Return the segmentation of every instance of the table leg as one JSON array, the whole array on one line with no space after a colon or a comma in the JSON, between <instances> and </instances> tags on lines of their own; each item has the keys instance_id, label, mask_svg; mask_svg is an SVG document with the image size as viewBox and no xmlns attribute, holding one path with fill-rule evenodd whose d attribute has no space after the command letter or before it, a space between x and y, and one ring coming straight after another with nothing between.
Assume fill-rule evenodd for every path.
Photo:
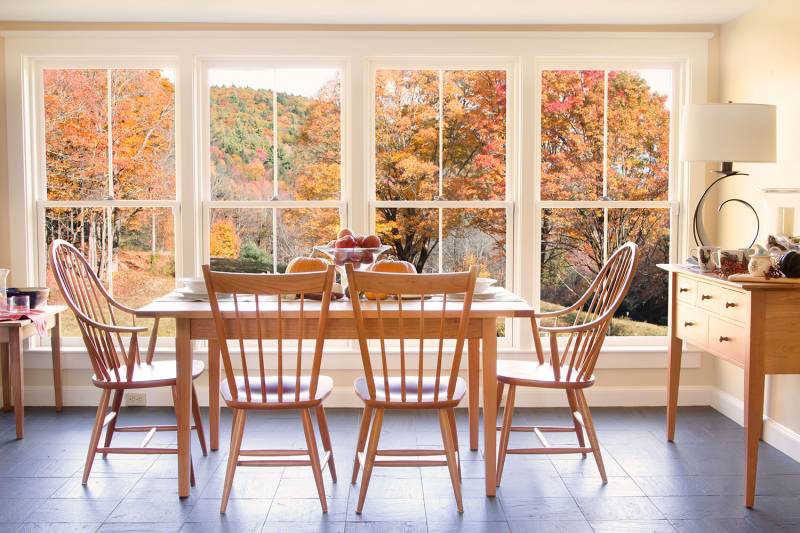
<instances>
[{"instance_id":1,"label":"table leg","mask_svg":"<svg viewBox=\"0 0 800 533\"><path fill-rule=\"evenodd\" d=\"M216 340L208 340L209 382L209 411L210 433L210 448L215 451L219 449L220 404L220 351L219 346Z\"/></svg>"},{"instance_id":2,"label":"table leg","mask_svg":"<svg viewBox=\"0 0 800 533\"><path fill-rule=\"evenodd\" d=\"M471 337L468 341L468 386L469 402L468 406L469 416L469 430L470 450L477 451L479 447L479 393L480 371L480 339Z\"/></svg>"},{"instance_id":3,"label":"table leg","mask_svg":"<svg viewBox=\"0 0 800 533\"><path fill-rule=\"evenodd\" d=\"M749 509L754 505L759 442L763 423L763 414L765 377L762 368L754 368L755 364L752 359L745 368L745 420L746 452L746 475L745 504Z\"/></svg>"},{"instance_id":4,"label":"table leg","mask_svg":"<svg viewBox=\"0 0 800 533\"><path fill-rule=\"evenodd\" d=\"M7 412L11 410L11 398L10 379L9 352L7 343L0 343L0 371L2 371L2 385L3 391L2 395L3 401L3 412Z\"/></svg>"},{"instance_id":5,"label":"table leg","mask_svg":"<svg viewBox=\"0 0 800 533\"><path fill-rule=\"evenodd\" d=\"M496 319L488 318L482 320L482 356L483 390L484 443L485 479L487 496L496 496L496 427L497 405L496 401L497 379L497 358Z\"/></svg>"},{"instance_id":6,"label":"table leg","mask_svg":"<svg viewBox=\"0 0 800 533\"><path fill-rule=\"evenodd\" d=\"M181 498L188 497L190 493L191 449L191 407L192 359L190 333L190 320L178 318L176 322L176 392L175 407L177 423L178 471L178 491Z\"/></svg>"},{"instance_id":7,"label":"table leg","mask_svg":"<svg viewBox=\"0 0 800 533\"><path fill-rule=\"evenodd\" d=\"M55 403L56 412L61 412L63 407L62 394L61 359L61 328L60 321L61 313L56 313L54 317L54 325L51 331L51 345L52 361L54 385Z\"/></svg>"},{"instance_id":8,"label":"table leg","mask_svg":"<svg viewBox=\"0 0 800 533\"><path fill-rule=\"evenodd\" d=\"M667 419L667 441L674 441L680 376L683 340L673 336L670 341L669 352L668 389L667 409L666 407Z\"/></svg>"},{"instance_id":9,"label":"table leg","mask_svg":"<svg viewBox=\"0 0 800 533\"><path fill-rule=\"evenodd\" d=\"M22 351L22 332L21 328L16 327L8 329L9 339L8 348L10 360L10 369L13 395L14 411L16 423L16 435L18 440L24 438L24 377Z\"/></svg>"}]
</instances>

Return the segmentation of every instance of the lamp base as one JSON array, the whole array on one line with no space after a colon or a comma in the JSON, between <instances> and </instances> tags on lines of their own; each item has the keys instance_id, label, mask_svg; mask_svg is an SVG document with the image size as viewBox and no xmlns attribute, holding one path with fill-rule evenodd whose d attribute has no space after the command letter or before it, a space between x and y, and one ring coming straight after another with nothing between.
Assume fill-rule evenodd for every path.
<instances>
[{"instance_id":1,"label":"lamp base","mask_svg":"<svg viewBox=\"0 0 800 533\"><path fill-rule=\"evenodd\" d=\"M703 224L702 213L706 197L713 187L726 178L739 175L748 175L748 174L733 170L733 162L723 162L720 170L715 172L721 175L708 186L700 198L693 215L693 230L695 242L700 246L707 246L711 241ZM756 211L750 203L738 198L724 200L717 209L718 214L726 204L733 202L739 203L750 209L755 219L756 225L754 234L750 243L746 248L751 248L757 239L760 229L760 220Z\"/></svg>"}]
</instances>

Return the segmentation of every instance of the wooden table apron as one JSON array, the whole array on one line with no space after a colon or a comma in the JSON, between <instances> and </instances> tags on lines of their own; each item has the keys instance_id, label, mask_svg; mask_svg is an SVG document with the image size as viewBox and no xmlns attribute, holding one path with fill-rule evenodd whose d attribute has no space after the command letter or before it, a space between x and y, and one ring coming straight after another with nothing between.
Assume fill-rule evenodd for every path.
<instances>
[{"instance_id":1,"label":"wooden table apron","mask_svg":"<svg viewBox=\"0 0 800 533\"><path fill-rule=\"evenodd\" d=\"M176 404L178 431L178 480L180 497L188 497L190 490L190 445L192 340L209 340L209 393L211 450L219 448L220 384L220 357L213 320L208 303L157 301L137 310L137 316L146 317L175 318L176 322L177 399ZM496 400L497 322L498 318L530 316L531 308L525 301L509 302L474 302L467 334L468 342L464 360L468 367L468 394L470 449L478 450L480 368L483 370L484 451L486 494L493 497L496 492ZM351 307L345 301L332 304L326 332L326 339L357 339ZM441 308L430 302L425 307L425 338L438 338ZM277 311L263 309L262 337L268 339L277 337ZM419 312L404 303L403 316L405 331L417 331ZM309 324L303 335L311 339L315 336L314 308L310 305L305 311ZM384 326L388 334L399 320L391 310L383 308ZM255 319L244 321L245 337L256 338ZM368 331L377 338L376 320L368 318L375 311L365 310ZM446 330L453 337L457 313L448 311ZM283 334L291 339L291 311L284 309L286 324ZM243 311L242 316L248 318L248 314Z\"/></svg>"}]
</instances>

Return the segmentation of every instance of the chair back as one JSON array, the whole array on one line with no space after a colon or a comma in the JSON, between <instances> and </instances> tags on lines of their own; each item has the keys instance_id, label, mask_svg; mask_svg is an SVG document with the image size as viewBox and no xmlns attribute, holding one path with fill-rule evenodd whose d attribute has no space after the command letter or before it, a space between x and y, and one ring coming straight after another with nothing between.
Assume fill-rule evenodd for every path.
<instances>
[{"instance_id":1,"label":"chair back","mask_svg":"<svg viewBox=\"0 0 800 533\"><path fill-rule=\"evenodd\" d=\"M346 266L349 287L356 323L363 366L369 394L372 401L377 398L376 382L380 376L384 390L383 398L395 402L422 402L424 377L434 377L434 401L451 400L454 396L469 319L478 268L474 266L467 272L432 274L410 274L355 271L349 262ZM386 339L397 339L399 344L400 390L399 397L390 397L390 365L386 347ZM407 376L405 339L418 339L416 385L409 396L409 379L413 380L415 376ZM424 354L426 338L437 340L437 357L433 375L425 376ZM369 331L377 331L380 348L379 368L377 374L373 368L368 341L367 321L376 326ZM455 344L452 361L449 369L444 368L444 342L447 332L456 326ZM443 301L430 302L430 306L441 308L437 318L425 319L426 296L441 295ZM356 296L362 292L366 295L366 303L374 304L374 313L365 310L363 302ZM448 300L448 294L463 293L463 301ZM446 393L440 397L440 385L447 383ZM389 318L398 320L390 325L385 324ZM417 297L405 305L404 298Z\"/></svg>"},{"instance_id":2,"label":"chair back","mask_svg":"<svg viewBox=\"0 0 800 533\"><path fill-rule=\"evenodd\" d=\"M285 274L255 274L216 272L211 270L209 265L203 265L203 272L208 292L227 382L232 398L237 401L254 403L289 402L315 398L320 370L335 269L331 264L325 271ZM310 335L316 325L315 347L309 375L304 376L302 341ZM284 373L284 341L288 339L297 340L294 375ZM233 341L238 349L241 368L241 378L244 382L244 398L240 397L229 342ZM245 341L254 337L257 341L258 371L248 367ZM268 371L271 355L264 350L264 338L277 339L277 350L274 357L277 375L269 376ZM310 296L321 299L317 318L310 318L307 309ZM219 294L231 294L234 312L221 310ZM285 377L293 378L294 394L284 393ZM301 384L304 378L309 380L308 398L301 398Z\"/></svg>"},{"instance_id":3,"label":"chair back","mask_svg":"<svg viewBox=\"0 0 800 533\"><path fill-rule=\"evenodd\" d=\"M115 301L105 288L86 259L76 247L66 241L58 239L52 242L50 249L50 263L59 288L67 304L75 316L90 358L96 380L112 381L130 380L134 364L140 364L137 334L149 330L143 327L128 327L119 325L116 312L129 312L126 308ZM120 371L121 365L128 365L128 375L123 377ZM127 348L122 337L127 334L132 335Z\"/></svg>"},{"instance_id":4,"label":"chair back","mask_svg":"<svg viewBox=\"0 0 800 533\"><path fill-rule=\"evenodd\" d=\"M556 379L583 381L591 378L612 318L628 292L637 268L638 260L637 244L628 242L616 250L609 258L580 299L568 308L554 313L542 313L538 316L546 319L548 314L554 317L552 326L539 326L535 317L531 319L539 362L543 363L544 359L539 330L550 334L551 361ZM571 325L559 326L559 317L571 313L576 313ZM557 338L566 334L567 339L559 353ZM561 375L561 366L567 366L566 376Z\"/></svg>"}]
</instances>

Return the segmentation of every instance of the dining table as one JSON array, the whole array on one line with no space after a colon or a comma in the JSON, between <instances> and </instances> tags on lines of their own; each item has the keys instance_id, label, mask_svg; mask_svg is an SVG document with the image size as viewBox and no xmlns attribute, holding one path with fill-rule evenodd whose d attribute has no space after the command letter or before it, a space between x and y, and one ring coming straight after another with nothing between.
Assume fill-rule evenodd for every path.
<instances>
[{"instance_id":1,"label":"dining table","mask_svg":"<svg viewBox=\"0 0 800 533\"><path fill-rule=\"evenodd\" d=\"M175 341L177 381L175 399L175 408L177 417L178 493L181 498L190 496L191 446L191 397L193 341L208 341L210 450L218 450L220 435L220 351L210 305L207 300L187 298L175 292L159 298L136 310L137 318L174 319L176 328ZM486 496L496 495L497 338L499 321L511 318L530 318L534 310L528 302L509 291L495 291L490 299L477 298L472 303L467 331L467 367L470 450L479 450L479 388L483 387L483 429ZM385 328L392 328L391 321L400 319L392 311L402 305L402 318L428 320L437 327L425 328L425 338L439 338L439 318L445 305L445 337L455 338L458 318L463 303L439 296L424 300L386 301L380 305ZM351 301L346 297L330 304L325 339L358 339ZM279 327L255 327L255 302L239 301L239 313L244 322L245 337L256 339L259 331L263 340L276 338ZM303 329L305 337L313 339L316 335L315 321L320 311L320 302L308 299L304 303L304 315L310 326ZM364 302L362 306L369 337L378 338L377 310L374 302ZM278 301L260 301L260 312L263 321L278 320ZM224 300L219 303L223 318L232 318L235 314L233 302ZM283 321L291 318L293 305L299 309L299 302L282 302Z\"/></svg>"}]
</instances>

